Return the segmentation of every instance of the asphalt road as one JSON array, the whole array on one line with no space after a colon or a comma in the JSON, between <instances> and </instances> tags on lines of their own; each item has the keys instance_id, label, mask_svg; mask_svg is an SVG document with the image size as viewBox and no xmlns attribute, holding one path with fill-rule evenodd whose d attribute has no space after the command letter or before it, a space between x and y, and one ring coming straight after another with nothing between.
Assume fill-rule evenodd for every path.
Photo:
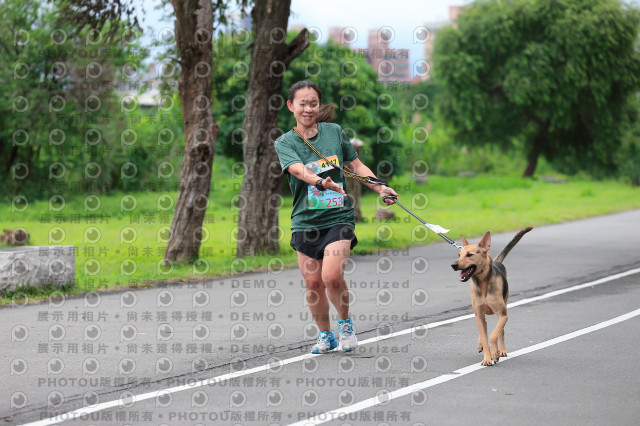
<instances>
[{"instance_id":1,"label":"asphalt road","mask_svg":"<svg viewBox=\"0 0 640 426\"><path fill-rule=\"evenodd\" d=\"M41 304L1 308L0 332L4 385L0 390L0 417L7 424L178 425L267 425L304 424L361 425L482 424L635 425L640 414L640 343L640 254L635 243L640 240L640 210L557 225L538 227L526 235L506 259L511 292L506 340L509 357L490 367L480 367L481 356L476 350L477 329L470 309L469 284L460 284L450 266L458 252L445 243L351 258L346 275L352 294L352 314L361 344L353 353L308 354L317 332L305 304L299 270L272 271L197 284L59 298ZM495 254L513 237L514 232L494 235L491 252ZM489 317L489 328L495 326L495 318Z\"/></svg>"}]
</instances>

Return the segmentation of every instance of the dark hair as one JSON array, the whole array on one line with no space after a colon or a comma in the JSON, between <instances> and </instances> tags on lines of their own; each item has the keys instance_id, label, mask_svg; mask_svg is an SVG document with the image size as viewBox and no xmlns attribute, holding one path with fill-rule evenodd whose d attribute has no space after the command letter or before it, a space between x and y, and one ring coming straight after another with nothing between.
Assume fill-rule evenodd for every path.
<instances>
[{"instance_id":1,"label":"dark hair","mask_svg":"<svg viewBox=\"0 0 640 426\"><path fill-rule=\"evenodd\" d=\"M304 88L308 88L312 89L316 91L318 95L319 101L321 105L319 113L316 119L316 122L332 122L335 112L335 105L332 104L322 105L322 91L318 85L310 81L306 81L302 80L295 83L290 87L287 100L292 103L297 91Z\"/></svg>"}]
</instances>

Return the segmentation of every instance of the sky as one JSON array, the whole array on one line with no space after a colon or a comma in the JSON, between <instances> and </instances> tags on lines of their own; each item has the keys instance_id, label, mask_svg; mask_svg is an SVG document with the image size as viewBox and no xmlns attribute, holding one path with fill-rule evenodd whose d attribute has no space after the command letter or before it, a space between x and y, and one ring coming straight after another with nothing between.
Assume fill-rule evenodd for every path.
<instances>
[{"instance_id":1,"label":"sky","mask_svg":"<svg viewBox=\"0 0 640 426\"><path fill-rule=\"evenodd\" d=\"M378 30L383 29L392 35L390 47L396 49L409 49L409 65L412 70L414 62L423 58L424 49L420 39L413 36L416 29L440 21L447 21L449 17L449 6L469 4L472 0L398 0L394 1L370 0L292 0L289 26L305 26L320 36L318 42L324 44L328 39L328 32L330 27L350 27L357 36L352 45L355 48L367 48L369 30ZM145 15L141 26L146 30L150 25L157 36L165 27L172 30L174 23L161 21L161 12L154 9L159 0L144 0Z\"/></svg>"},{"instance_id":2,"label":"sky","mask_svg":"<svg viewBox=\"0 0 640 426\"><path fill-rule=\"evenodd\" d=\"M369 30L391 29L393 37L389 47L397 49L409 49L409 68L413 69L413 63L423 58L424 47L419 37L414 37L414 32L420 27L440 21L449 21L449 7L468 4L471 0L398 0L394 1L370 0L292 0L291 13L289 20L289 25L302 25L318 29L321 35L319 42L324 44L328 37L328 28L333 27L352 27L358 36L352 46L358 48L367 48Z\"/></svg>"}]
</instances>

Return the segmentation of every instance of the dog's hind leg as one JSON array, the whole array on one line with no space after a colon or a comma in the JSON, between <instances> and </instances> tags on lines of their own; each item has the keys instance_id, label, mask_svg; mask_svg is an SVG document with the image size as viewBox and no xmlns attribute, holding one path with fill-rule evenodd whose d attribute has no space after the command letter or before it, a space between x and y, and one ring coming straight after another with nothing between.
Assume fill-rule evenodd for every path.
<instances>
[{"instance_id":1,"label":"dog's hind leg","mask_svg":"<svg viewBox=\"0 0 640 426\"><path fill-rule=\"evenodd\" d=\"M505 342L505 332L504 327L503 327L500 332L498 338L499 357L507 357L507 354Z\"/></svg>"},{"instance_id":2,"label":"dog's hind leg","mask_svg":"<svg viewBox=\"0 0 640 426\"><path fill-rule=\"evenodd\" d=\"M507 357L507 353L505 341L505 327L503 326L499 335L499 356L502 357ZM508 316L506 310L506 305L509 297L508 286L507 289L504 300L505 306L505 310L504 314L508 321ZM506 276L506 269L505 271L505 278ZM506 279L505 281L505 286L506 284ZM506 325L506 321L505 319L505 323Z\"/></svg>"}]
</instances>

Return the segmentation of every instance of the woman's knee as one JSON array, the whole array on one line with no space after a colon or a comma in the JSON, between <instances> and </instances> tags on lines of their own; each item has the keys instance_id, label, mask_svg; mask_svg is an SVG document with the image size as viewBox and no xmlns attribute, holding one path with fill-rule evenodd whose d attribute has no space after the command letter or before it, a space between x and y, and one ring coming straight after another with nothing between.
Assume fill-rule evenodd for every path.
<instances>
[{"instance_id":1,"label":"woman's knee","mask_svg":"<svg viewBox=\"0 0 640 426\"><path fill-rule=\"evenodd\" d=\"M333 272L323 273L322 278L324 285L327 289L338 288L343 288L345 283L344 278L340 273Z\"/></svg>"}]
</instances>

